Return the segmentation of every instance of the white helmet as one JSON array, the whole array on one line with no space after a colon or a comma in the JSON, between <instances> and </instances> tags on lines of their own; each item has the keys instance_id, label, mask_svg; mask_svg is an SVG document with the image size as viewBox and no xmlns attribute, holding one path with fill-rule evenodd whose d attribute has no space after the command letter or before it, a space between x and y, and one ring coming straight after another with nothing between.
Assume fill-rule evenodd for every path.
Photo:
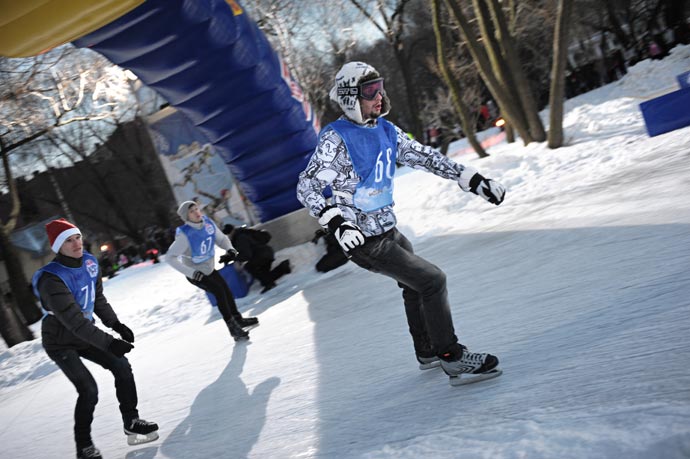
<instances>
[{"instance_id":1,"label":"white helmet","mask_svg":"<svg viewBox=\"0 0 690 459\"><path fill-rule=\"evenodd\" d=\"M358 96L356 91L338 91L339 88L357 88L362 78L373 74L376 78L380 76L376 69L366 63L357 61L347 63L340 69L335 78L335 85L329 92L330 99L337 103L343 111L345 116L359 124L363 124L366 122L362 118L361 109ZM383 96L381 116L388 114L390 110L390 101L384 92Z\"/></svg>"}]
</instances>

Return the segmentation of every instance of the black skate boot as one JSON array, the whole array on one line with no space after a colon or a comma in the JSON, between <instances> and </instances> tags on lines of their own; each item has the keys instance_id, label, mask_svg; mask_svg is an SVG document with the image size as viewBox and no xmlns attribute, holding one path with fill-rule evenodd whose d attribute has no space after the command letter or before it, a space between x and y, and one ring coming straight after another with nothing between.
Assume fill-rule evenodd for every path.
<instances>
[{"instance_id":1,"label":"black skate boot","mask_svg":"<svg viewBox=\"0 0 690 459\"><path fill-rule=\"evenodd\" d=\"M158 431L158 424L137 418L131 421L124 426L124 431L128 438L127 440L129 445L136 445L153 441L159 438L157 431Z\"/></svg>"},{"instance_id":2,"label":"black skate boot","mask_svg":"<svg viewBox=\"0 0 690 459\"><path fill-rule=\"evenodd\" d=\"M245 318L240 316L235 318L236 321L240 326L243 330L247 331L258 326L259 322L257 318L255 317L247 317Z\"/></svg>"},{"instance_id":3,"label":"black skate boot","mask_svg":"<svg viewBox=\"0 0 690 459\"><path fill-rule=\"evenodd\" d=\"M103 459L101 454L99 450L92 444L82 448L77 448L77 459Z\"/></svg>"},{"instance_id":4,"label":"black skate boot","mask_svg":"<svg viewBox=\"0 0 690 459\"><path fill-rule=\"evenodd\" d=\"M450 385L454 386L468 384L482 380L494 378L502 374L502 370L497 367L499 362L497 357L490 354L469 352L465 346L456 343L450 346L446 352L440 355L441 366L444 371L450 378Z\"/></svg>"},{"instance_id":5,"label":"black skate boot","mask_svg":"<svg viewBox=\"0 0 690 459\"><path fill-rule=\"evenodd\" d=\"M441 365L440 359L434 355L427 356L425 355L417 354L416 357L419 364L419 370L425 370L435 368Z\"/></svg>"},{"instance_id":6,"label":"black skate boot","mask_svg":"<svg viewBox=\"0 0 690 459\"><path fill-rule=\"evenodd\" d=\"M440 360L432 346L428 334L425 332L420 332L418 331L412 334L416 358L419 363L419 370L425 370L435 368L440 366Z\"/></svg>"},{"instance_id":7,"label":"black skate boot","mask_svg":"<svg viewBox=\"0 0 690 459\"><path fill-rule=\"evenodd\" d=\"M235 341L241 341L248 340L249 336L248 332L244 330L238 322L234 319L231 319L225 322L231 334Z\"/></svg>"}]
</instances>

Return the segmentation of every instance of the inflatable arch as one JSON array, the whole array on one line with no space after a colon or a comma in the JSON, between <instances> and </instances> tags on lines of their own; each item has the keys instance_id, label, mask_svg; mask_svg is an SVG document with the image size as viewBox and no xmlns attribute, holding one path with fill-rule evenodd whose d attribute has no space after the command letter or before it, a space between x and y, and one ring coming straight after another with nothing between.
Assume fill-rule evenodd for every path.
<instances>
[{"instance_id":1,"label":"inflatable arch","mask_svg":"<svg viewBox=\"0 0 690 459\"><path fill-rule=\"evenodd\" d=\"M0 0L0 54L11 57L34 55L70 40L78 47L88 47L100 53L116 64L131 71L186 116L202 132L225 162L246 196L254 205L263 222L302 208L294 195L299 172L303 170L316 144L318 124L299 88L256 24L248 17L239 3L233 0L72 0L68 2L57 0Z\"/></svg>"}]
</instances>

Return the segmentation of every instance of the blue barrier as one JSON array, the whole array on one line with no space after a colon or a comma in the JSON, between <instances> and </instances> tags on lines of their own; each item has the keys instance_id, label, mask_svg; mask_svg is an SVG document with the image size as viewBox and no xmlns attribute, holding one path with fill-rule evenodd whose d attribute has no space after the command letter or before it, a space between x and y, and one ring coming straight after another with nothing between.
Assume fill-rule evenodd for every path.
<instances>
[{"instance_id":1,"label":"blue barrier","mask_svg":"<svg viewBox=\"0 0 690 459\"><path fill-rule=\"evenodd\" d=\"M677 79L681 88L686 88L690 87L690 71L688 71L677 75Z\"/></svg>"},{"instance_id":2,"label":"blue barrier","mask_svg":"<svg viewBox=\"0 0 690 459\"><path fill-rule=\"evenodd\" d=\"M233 294L234 298L242 298L246 296L249 290L249 288L253 280L249 275L244 272L238 272L233 263L231 263L218 270L228 285ZM217 307L217 301L214 295L206 291L207 296L213 307Z\"/></svg>"},{"instance_id":3,"label":"blue barrier","mask_svg":"<svg viewBox=\"0 0 690 459\"><path fill-rule=\"evenodd\" d=\"M690 126L690 86L641 103L640 106L649 136L655 136L678 129L683 127Z\"/></svg>"}]
</instances>

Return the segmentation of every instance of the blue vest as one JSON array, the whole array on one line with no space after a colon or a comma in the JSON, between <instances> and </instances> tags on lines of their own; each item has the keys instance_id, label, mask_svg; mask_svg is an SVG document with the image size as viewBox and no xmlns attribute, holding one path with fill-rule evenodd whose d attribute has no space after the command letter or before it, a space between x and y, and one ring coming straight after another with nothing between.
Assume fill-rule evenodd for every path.
<instances>
[{"instance_id":1,"label":"blue vest","mask_svg":"<svg viewBox=\"0 0 690 459\"><path fill-rule=\"evenodd\" d=\"M196 229L187 224L185 224L177 228L176 233L183 232L186 236L189 242L192 257L191 258L194 263L201 263L209 259L214 257L215 247L215 234L216 228L212 221L206 216L202 216L203 227L200 229Z\"/></svg>"},{"instance_id":2,"label":"blue vest","mask_svg":"<svg viewBox=\"0 0 690 459\"><path fill-rule=\"evenodd\" d=\"M48 272L57 276L63 281L70 291L80 307L83 314L88 320L93 320L93 314L95 301L96 287L99 271L99 265L97 259L88 252L84 252L82 264L79 268L71 268L54 261L39 269L32 277L32 286L35 295L40 299L40 295L37 286L40 279L44 272ZM45 316L53 313L43 308Z\"/></svg>"},{"instance_id":3,"label":"blue vest","mask_svg":"<svg viewBox=\"0 0 690 459\"><path fill-rule=\"evenodd\" d=\"M394 125L383 118L379 118L376 127L364 127L345 120L337 120L328 126L338 133L345 143L355 171L360 176L360 181L357 185L353 198L354 206L366 212L376 210L393 204L393 177L395 173L397 153L397 133Z\"/></svg>"}]
</instances>

